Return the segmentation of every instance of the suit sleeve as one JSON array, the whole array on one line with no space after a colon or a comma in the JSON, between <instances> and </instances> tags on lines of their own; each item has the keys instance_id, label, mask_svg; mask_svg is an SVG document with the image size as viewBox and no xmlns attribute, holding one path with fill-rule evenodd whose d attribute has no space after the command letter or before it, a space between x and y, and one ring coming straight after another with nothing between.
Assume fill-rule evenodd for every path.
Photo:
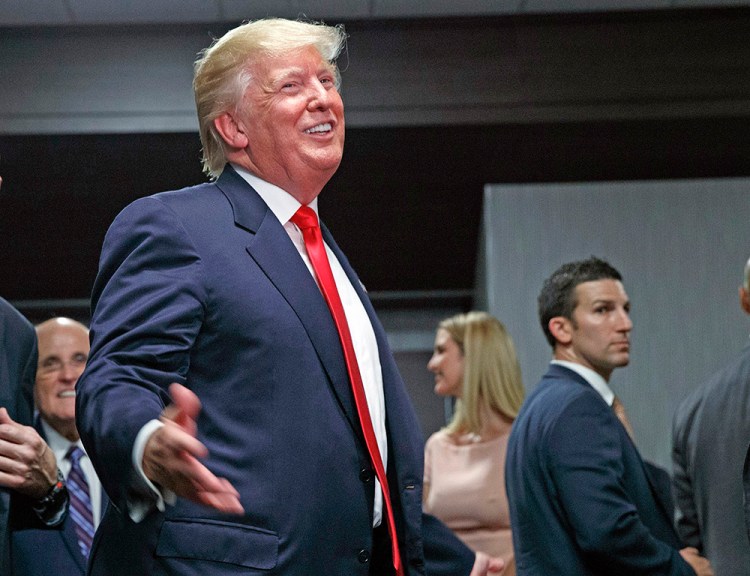
<instances>
[{"instance_id":1,"label":"suit sleeve","mask_svg":"<svg viewBox=\"0 0 750 576\"><path fill-rule=\"evenodd\" d=\"M476 554L457 538L453 532L438 519L428 514L422 514L422 530L425 560L425 576L469 576L475 562Z\"/></svg>"},{"instance_id":2,"label":"suit sleeve","mask_svg":"<svg viewBox=\"0 0 750 576\"><path fill-rule=\"evenodd\" d=\"M691 476L691 455L689 437L697 408L697 401L691 404L683 404L676 413L673 421L672 440L673 481L676 511L676 528L685 545L694 547L702 552L703 545L697 509Z\"/></svg>"},{"instance_id":3,"label":"suit sleeve","mask_svg":"<svg viewBox=\"0 0 750 576\"><path fill-rule=\"evenodd\" d=\"M615 575L632 576L637 574L694 575L693 571L674 548L655 538L641 520L637 509L625 488L625 467L621 432L613 423L612 415L605 405L592 395L585 395L570 404L548 433L548 457L551 479L577 545L595 572Z\"/></svg>"},{"instance_id":4,"label":"suit sleeve","mask_svg":"<svg viewBox=\"0 0 750 576\"><path fill-rule=\"evenodd\" d=\"M15 409L10 409L11 417L21 424L30 426L33 422L33 389L37 370L38 352L36 333L32 325L13 310L15 318L12 329L16 340L18 357L14 360L19 369L14 368L14 374L21 378L12 388L17 394L15 401ZM43 522L32 508L35 501L31 498L15 491L10 491L8 524L12 530L35 528L59 527L62 519L58 519L57 523L48 525ZM65 511L61 508L59 512L64 515Z\"/></svg>"},{"instance_id":5,"label":"suit sleeve","mask_svg":"<svg viewBox=\"0 0 750 576\"><path fill-rule=\"evenodd\" d=\"M82 440L108 495L120 510L129 512L127 502L140 500L147 492L131 463L133 444L138 433L146 423L158 417L169 400L167 389L172 382L185 384L189 363L189 354L203 320L205 295L203 290L201 262L186 231L173 211L156 198L150 197L134 202L116 218L106 235L92 297L91 349L87 367L77 384L77 424Z\"/></svg>"}]
</instances>

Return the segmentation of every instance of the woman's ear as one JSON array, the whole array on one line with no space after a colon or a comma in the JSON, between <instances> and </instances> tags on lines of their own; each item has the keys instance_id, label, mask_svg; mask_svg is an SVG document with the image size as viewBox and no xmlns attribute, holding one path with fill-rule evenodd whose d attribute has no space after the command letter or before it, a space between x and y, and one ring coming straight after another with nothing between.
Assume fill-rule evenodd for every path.
<instances>
[{"instance_id":1,"label":"woman's ear","mask_svg":"<svg viewBox=\"0 0 750 576\"><path fill-rule=\"evenodd\" d=\"M221 137L229 147L236 149L243 149L248 146L249 140L244 131L244 127L237 122L233 115L228 112L225 112L214 120L214 126Z\"/></svg>"}]
</instances>

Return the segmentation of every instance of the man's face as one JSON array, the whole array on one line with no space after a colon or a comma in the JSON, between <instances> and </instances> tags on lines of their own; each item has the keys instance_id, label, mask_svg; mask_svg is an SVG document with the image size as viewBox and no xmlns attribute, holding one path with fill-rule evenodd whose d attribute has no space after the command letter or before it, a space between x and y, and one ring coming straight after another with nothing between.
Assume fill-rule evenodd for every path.
<instances>
[{"instance_id":1,"label":"man's face","mask_svg":"<svg viewBox=\"0 0 750 576\"><path fill-rule=\"evenodd\" d=\"M250 68L253 80L244 97L244 107L237 113L237 122L249 137L249 145L245 151L250 164L249 168L257 175L287 190L294 189L296 183L312 180L327 182L339 166L343 152L345 127L343 102L335 84L335 75L331 65L324 61L315 48L310 47L281 56L266 58Z\"/></svg>"},{"instance_id":2,"label":"man's face","mask_svg":"<svg viewBox=\"0 0 750 576\"><path fill-rule=\"evenodd\" d=\"M49 321L40 326L38 331L39 359L34 393L36 405L42 417L56 430L70 439L70 433L75 435L75 385L84 369L89 354L89 340L87 331L78 324Z\"/></svg>"},{"instance_id":3,"label":"man's face","mask_svg":"<svg viewBox=\"0 0 750 576\"><path fill-rule=\"evenodd\" d=\"M592 369L608 380L614 368L625 366L629 363L629 354L630 350L629 337L632 326L629 314L630 306L629 300L621 282L613 279L604 279L580 284L575 288L576 307L569 322L570 340L568 351L572 358L568 358Z\"/></svg>"}]
</instances>

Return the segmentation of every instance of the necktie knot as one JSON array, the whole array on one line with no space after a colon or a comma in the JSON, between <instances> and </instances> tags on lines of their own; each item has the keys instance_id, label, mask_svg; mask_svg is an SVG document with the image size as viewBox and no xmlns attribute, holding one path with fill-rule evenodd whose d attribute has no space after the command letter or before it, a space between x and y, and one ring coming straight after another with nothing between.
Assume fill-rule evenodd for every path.
<instances>
[{"instance_id":1,"label":"necktie knot","mask_svg":"<svg viewBox=\"0 0 750 576\"><path fill-rule=\"evenodd\" d=\"M84 454L83 450L75 444L71 444L66 454L65 458L69 460L72 464L78 466L80 461Z\"/></svg>"},{"instance_id":2,"label":"necktie knot","mask_svg":"<svg viewBox=\"0 0 750 576\"><path fill-rule=\"evenodd\" d=\"M313 228L317 228L319 225L317 216L314 210L308 206L302 205L291 218L291 221L302 230Z\"/></svg>"}]
</instances>

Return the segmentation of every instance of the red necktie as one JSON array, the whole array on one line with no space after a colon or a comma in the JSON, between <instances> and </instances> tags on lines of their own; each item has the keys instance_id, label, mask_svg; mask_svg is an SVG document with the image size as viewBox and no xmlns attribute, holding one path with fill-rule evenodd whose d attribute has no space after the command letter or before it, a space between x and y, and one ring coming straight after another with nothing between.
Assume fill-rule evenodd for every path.
<instances>
[{"instance_id":1,"label":"red necktie","mask_svg":"<svg viewBox=\"0 0 750 576\"><path fill-rule=\"evenodd\" d=\"M393 563L397 576L403 576L403 572L398 545L393 510L385 471L373 428L362 380L356 357L348 324L326 252L316 214L312 209L302 205L290 220L302 230L305 246L323 294L335 322L344 353L357 411L370 457L378 479L382 488L392 549Z\"/></svg>"}]
</instances>

